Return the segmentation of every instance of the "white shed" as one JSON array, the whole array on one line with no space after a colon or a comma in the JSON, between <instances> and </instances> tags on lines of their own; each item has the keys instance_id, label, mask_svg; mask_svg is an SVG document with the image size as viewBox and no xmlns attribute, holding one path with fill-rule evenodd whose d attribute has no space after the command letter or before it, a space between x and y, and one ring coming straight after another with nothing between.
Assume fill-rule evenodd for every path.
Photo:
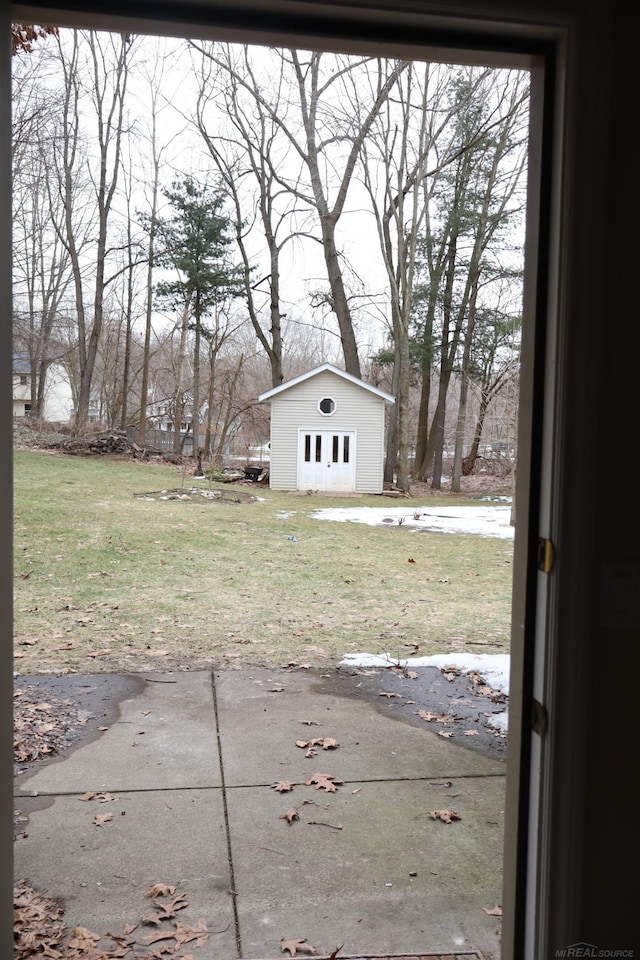
<instances>
[{"instance_id":1,"label":"white shed","mask_svg":"<svg viewBox=\"0 0 640 960\"><path fill-rule=\"evenodd\" d=\"M385 405L396 402L391 395L330 364L325 363L260 395L259 400L271 400L270 488L281 490L307 490L342 493L382 493L383 487Z\"/></svg>"}]
</instances>

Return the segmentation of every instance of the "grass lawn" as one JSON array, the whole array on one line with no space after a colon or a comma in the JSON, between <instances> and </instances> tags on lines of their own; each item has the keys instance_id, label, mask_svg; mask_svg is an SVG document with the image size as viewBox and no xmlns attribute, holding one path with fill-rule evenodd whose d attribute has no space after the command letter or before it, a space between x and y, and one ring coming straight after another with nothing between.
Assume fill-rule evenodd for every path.
<instances>
[{"instance_id":1,"label":"grass lawn","mask_svg":"<svg viewBox=\"0 0 640 960\"><path fill-rule=\"evenodd\" d=\"M136 494L208 483L183 476L183 468L107 458L83 458L42 451L15 451L14 496L15 669L21 673L95 672L298 665L335 666L346 653L363 651L399 657L451 652L495 653L508 651L512 578L512 541L491 538L412 531L410 527L330 522L309 516L320 507L345 505L397 506L399 502L371 496L350 500L276 492L249 484L224 489L257 495L260 499L241 503L140 499ZM442 495L409 500L406 507L471 503L462 496Z\"/></svg>"}]
</instances>

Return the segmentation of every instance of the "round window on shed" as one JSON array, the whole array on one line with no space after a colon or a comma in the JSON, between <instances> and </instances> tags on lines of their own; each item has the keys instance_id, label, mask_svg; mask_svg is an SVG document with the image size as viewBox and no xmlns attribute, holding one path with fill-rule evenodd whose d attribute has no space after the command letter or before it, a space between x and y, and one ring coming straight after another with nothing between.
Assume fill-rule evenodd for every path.
<instances>
[{"instance_id":1,"label":"round window on shed","mask_svg":"<svg viewBox=\"0 0 640 960\"><path fill-rule=\"evenodd\" d=\"M321 413L325 415L332 415L336 408L336 402L332 398L326 397L319 401L318 408Z\"/></svg>"}]
</instances>

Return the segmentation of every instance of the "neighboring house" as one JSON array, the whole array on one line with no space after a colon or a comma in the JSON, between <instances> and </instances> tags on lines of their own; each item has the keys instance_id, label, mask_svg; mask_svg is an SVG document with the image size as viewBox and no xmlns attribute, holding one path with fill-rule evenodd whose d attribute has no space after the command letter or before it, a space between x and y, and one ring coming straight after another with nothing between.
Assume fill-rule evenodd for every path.
<instances>
[{"instance_id":1,"label":"neighboring house","mask_svg":"<svg viewBox=\"0 0 640 960\"><path fill-rule=\"evenodd\" d=\"M54 362L48 366L44 395L44 409L41 417L46 421L57 423L68 423L73 414L73 400L70 380L66 370L62 364ZM14 354L13 359L13 416L19 418L29 416L31 412L31 371L28 357L23 354Z\"/></svg>"},{"instance_id":2,"label":"neighboring house","mask_svg":"<svg viewBox=\"0 0 640 960\"><path fill-rule=\"evenodd\" d=\"M147 408L147 421L150 427L161 434L171 434L170 438L157 438L157 442L164 449L168 449L168 443L173 444L175 399L164 397L160 399L150 399ZM182 451L188 456L192 455L193 447L193 437L191 432L193 428L192 403L191 399L188 395L183 405L181 422L179 431L181 439L180 444ZM201 420L199 425L200 447L204 446L205 436L204 418L206 411L205 407L205 412L201 413Z\"/></svg>"},{"instance_id":3,"label":"neighboring house","mask_svg":"<svg viewBox=\"0 0 640 960\"><path fill-rule=\"evenodd\" d=\"M392 396L327 363L259 395L259 401L271 400L270 488L282 490L306 490L348 493L381 493L383 489L384 436L386 405L396 402Z\"/></svg>"},{"instance_id":4,"label":"neighboring house","mask_svg":"<svg viewBox=\"0 0 640 960\"><path fill-rule=\"evenodd\" d=\"M172 432L174 429L174 401L163 397L161 400L150 399L147 404L147 420L150 426L159 431L166 432ZM181 433L185 433L191 427L191 419L189 415L188 421L183 418L180 430Z\"/></svg>"}]
</instances>

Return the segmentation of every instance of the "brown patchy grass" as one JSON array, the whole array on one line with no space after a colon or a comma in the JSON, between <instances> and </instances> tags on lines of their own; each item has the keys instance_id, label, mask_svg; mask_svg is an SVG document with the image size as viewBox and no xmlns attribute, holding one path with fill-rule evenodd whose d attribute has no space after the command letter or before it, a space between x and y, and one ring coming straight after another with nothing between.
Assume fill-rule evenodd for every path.
<instances>
[{"instance_id":1,"label":"brown patchy grass","mask_svg":"<svg viewBox=\"0 0 640 960\"><path fill-rule=\"evenodd\" d=\"M512 542L489 538L412 532L409 527L327 522L310 516L316 508L334 504L325 497L281 493L247 484L235 489L261 498L240 503L141 499L135 494L193 485L181 468L104 458L78 458L35 451L15 452L15 669L23 674L73 672L84 673L308 664L315 667L336 665L346 653L363 651L399 657L449 652L507 652L509 641L512 566ZM408 501L420 506L471 501L442 494ZM377 506L397 503L375 496L347 503Z\"/></svg>"}]
</instances>

